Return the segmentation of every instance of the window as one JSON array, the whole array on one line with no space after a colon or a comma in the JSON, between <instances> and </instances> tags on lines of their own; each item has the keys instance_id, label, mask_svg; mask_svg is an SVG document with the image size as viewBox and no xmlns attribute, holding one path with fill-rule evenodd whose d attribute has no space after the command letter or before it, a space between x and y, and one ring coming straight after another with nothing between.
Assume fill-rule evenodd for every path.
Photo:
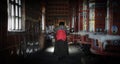
<instances>
[{"instance_id":1,"label":"window","mask_svg":"<svg viewBox=\"0 0 120 64\"><path fill-rule=\"evenodd\" d=\"M87 31L87 1L85 0L83 3L83 13L82 11L83 15L83 31Z\"/></svg>"},{"instance_id":2,"label":"window","mask_svg":"<svg viewBox=\"0 0 120 64\"><path fill-rule=\"evenodd\" d=\"M90 2L89 5L89 30L90 32L94 32L95 30L95 26L94 28L95 24L95 3L94 2Z\"/></svg>"},{"instance_id":3,"label":"window","mask_svg":"<svg viewBox=\"0 0 120 64\"><path fill-rule=\"evenodd\" d=\"M22 7L21 0L8 0L8 31L13 32L20 32L24 31L24 27L23 26L24 24L22 22L22 12L21 14Z\"/></svg>"}]
</instances>

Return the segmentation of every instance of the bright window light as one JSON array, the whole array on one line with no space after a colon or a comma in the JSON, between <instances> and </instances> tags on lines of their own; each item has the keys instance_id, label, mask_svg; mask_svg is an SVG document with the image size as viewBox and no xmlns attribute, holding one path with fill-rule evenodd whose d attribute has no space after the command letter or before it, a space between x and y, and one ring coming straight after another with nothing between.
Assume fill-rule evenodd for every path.
<instances>
[{"instance_id":1,"label":"bright window light","mask_svg":"<svg viewBox=\"0 0 120 64\"><path fill-rule=\"evenodd\" d=\"M24 31L24 29L26 29L21 27L25 25L22 23L22 15L21 17L22 13L20 12L22 12L21 8L22 8L21 0L7 0L8 2L8 31L11 32L19 32Z\"/></svg>"}]
</instances>

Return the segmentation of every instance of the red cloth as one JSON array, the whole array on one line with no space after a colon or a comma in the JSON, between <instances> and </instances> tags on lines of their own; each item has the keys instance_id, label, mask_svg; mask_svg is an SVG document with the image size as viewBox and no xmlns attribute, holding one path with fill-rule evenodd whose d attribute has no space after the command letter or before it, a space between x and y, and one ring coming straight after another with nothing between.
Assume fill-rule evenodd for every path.
<instances>
[{"instance_id":1,"label":"red cloth","mask_svg":"<svg viewBox=\"0 0 120 64\"><path fill-rule=\"evenodd\" d=\"M61 40L66 41L66 34L65 30L60 29L62 30L57 30L56 35L56 40Z\"/></svg>"}]
</instances>

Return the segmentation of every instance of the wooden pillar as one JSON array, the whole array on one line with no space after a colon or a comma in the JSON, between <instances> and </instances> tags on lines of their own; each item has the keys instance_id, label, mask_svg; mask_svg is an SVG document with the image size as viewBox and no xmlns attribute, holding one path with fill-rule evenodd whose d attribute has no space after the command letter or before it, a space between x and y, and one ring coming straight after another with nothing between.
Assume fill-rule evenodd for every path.
<instances>
[{"instance_id":1,"label":"wooden pillar","mask_svg":"<svg viewBox=\"0 0 120 64\"><path fill-rule=\"evenodd\" d=\"M42 24L41 22L42 26L42 32L46 31L45 30L45 10L46 12L45 4L42 4Z\"/></svg>"},{"instance_id":2,"label":"wooden pillar","mask_svg":"<svg viewBox=\"0 0 120 64\"><path fill-rule=\"evenodd\" d=\"M78 0L78 31L84 30L83 29L83 21L82 23L83 19L82 13L83 11L82 12L83 4L82 6L83 1L82 0Z\"/></svg>"},{"instance_id":3,"label":"wooden pillar","mask_svg":"<svg viewBox=\"0 0 120 64\"><path fill-rule=\"evenodd\" d=\"M108 33L108 34L112 34L112 31L111 31L113 23L113 11L112 0L109 0L109 24L108 28L109 26Z\"/></svg>"}]
</instances>

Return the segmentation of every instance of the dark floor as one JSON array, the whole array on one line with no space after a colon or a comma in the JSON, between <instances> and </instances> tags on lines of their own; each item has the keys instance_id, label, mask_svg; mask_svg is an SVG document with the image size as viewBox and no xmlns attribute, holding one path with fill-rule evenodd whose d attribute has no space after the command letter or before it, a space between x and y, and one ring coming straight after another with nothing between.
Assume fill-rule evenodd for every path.
<instances>
[{"instance_id":1,"label":"dark floor","mask_svg":"<svg viewBox=\"0 0 120 64\"><path fill-rule=\"evenodd\" d=\"M53 49L51 48L55 48L51 46L50 48L48 45L48 47L44 49L44 50L29 54L25 56L25 55L23 56L22 54L21 56L15 55L14 56L12 55L13 56L2 54L1 52L0 57L0 64L120 64L120 57L108 57L95 55L88 52L83 51L79 45L69 45L69 56L59 59L58 58L58 57L53 55L52 52L53 54Z\"/></svg>"}]
</instances>

